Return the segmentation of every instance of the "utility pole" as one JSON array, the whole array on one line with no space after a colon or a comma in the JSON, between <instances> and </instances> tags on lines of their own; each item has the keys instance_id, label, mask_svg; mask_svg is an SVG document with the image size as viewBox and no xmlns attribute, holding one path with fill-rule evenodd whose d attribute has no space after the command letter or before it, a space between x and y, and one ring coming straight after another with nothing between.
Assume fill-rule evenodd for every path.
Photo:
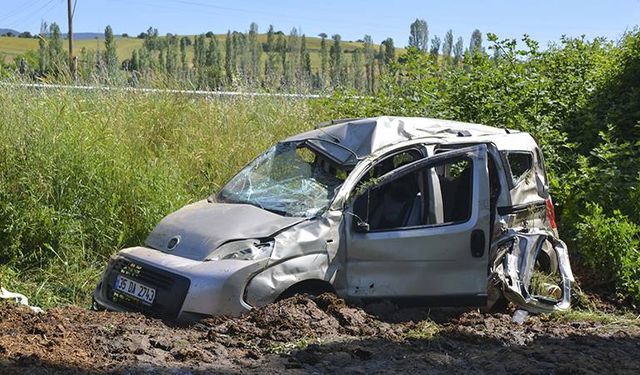
<instances>
[{"instance_id":1,"label":"utility pole","mask_svg":"<svg viewBox=\"0 0 640 375\"><path fill-rule=\"evenodd\" d=\"M72 0L68 0L68 38L69 60L69 64L72 78L75 82L77 79L77 61L74 57L73 52L73 29L72 25L73 17Z\"/></svg>"}]
</instances>

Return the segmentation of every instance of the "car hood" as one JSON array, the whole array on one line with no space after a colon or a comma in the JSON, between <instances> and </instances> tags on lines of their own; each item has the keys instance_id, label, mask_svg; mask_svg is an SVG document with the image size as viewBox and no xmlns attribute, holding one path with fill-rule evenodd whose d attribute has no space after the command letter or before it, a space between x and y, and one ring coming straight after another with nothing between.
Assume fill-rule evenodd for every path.
<instances>
[{"instance_id":1,"label":"car hood","mask_svg":"<svg viewBox=\"0 0 640 375\"><path fill-rule=\"evenodd\" d=\"M155 228L146 239L145 244L149 247L179 256L195 260L203 260L221 245L230 241L257 238L258 239L268 237L286 228L305 220L304 218L281 216L251 205L241 204L211 203L205 200L187 206L165 217Z\"/></svg>"}]
</instances>

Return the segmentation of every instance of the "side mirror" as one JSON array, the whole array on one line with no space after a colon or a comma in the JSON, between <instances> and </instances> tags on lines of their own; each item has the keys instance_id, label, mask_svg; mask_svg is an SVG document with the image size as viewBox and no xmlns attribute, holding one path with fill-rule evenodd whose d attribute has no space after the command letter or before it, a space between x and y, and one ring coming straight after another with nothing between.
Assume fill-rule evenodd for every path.
<instances>
[{"instance_id":1,"label":"side mirror","mask_svg":"<svg viewBox=\"0 0 640 375\"><path fill-rule=\"evenodd\" d=\"M358 219L357 224L358 231L363 232L369 232L370 230L370 226L367 222L361 221L363 220Z\"/></svg>"},{"instance_id":2,"label":"side mirror","mask_svg":"<svg viewBox=\"0 0 640 375\"><path fill-rule=\"evenodd\" d=\"M370 231L370 224L367 222L368 218L366 213L368 212L369 197L370 191L366 190L365 192L353 200L352 208L352 212L348 213L354 218L353 225L353 229L357 232L361 233Z\"/></svg>"}]
</instances>

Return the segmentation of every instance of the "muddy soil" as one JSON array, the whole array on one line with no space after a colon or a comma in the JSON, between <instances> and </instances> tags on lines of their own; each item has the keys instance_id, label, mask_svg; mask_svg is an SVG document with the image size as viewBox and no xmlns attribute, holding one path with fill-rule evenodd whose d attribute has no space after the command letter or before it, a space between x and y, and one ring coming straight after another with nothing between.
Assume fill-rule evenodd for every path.
<instances>
[{"instance_id":1,"label":"muddy soil","mask_svg":"<svg viewBox=\"0 0 640 375\"><path fill-rule=\"evenodd\" d=\"M510 313L484 314L474 310L428 310L424 308L400 308L388 303L369 305L364 309L348 305L330 294L314 298L297 296L252 312L240 318L213 318L189 325L180 325L149 318L138 314L95 312L75 307L56 308L40 315L12 303L0 303L0 374L165 374L324 373L515 373L547 374L552 373L640 373L640 327L636 324L606 324L583 321L559 322L545 316L531 317L523 324L513 323Z\"/></svg>"}]
</instances>

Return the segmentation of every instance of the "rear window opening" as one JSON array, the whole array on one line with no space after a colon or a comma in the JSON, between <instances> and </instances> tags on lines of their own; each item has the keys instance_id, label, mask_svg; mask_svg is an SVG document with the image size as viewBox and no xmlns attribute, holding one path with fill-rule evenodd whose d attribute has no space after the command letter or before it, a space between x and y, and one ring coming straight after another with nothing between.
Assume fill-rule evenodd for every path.
<instances>
[{"instance_id":1,"label":"rear window opening","mask_svg":"<svg viewBox=\"0 0 640 375\"><path fill-rule=\"evenodd\" d=\"M512 177L512 181L514 186L516 185L526 177L532 169L533 165L533 156L530 152L508 151L506 155Z\"/></svg>"}]
</instances>

